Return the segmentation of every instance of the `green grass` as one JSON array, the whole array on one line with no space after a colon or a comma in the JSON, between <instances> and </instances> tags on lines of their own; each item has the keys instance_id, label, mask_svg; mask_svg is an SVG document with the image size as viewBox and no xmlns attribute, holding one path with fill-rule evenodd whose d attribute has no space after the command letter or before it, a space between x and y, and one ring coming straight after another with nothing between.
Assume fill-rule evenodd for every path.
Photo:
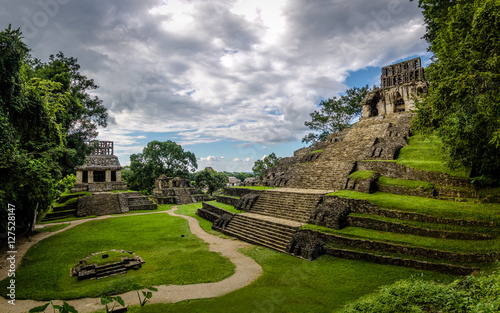
<instances>
[{"instance_id":1,"label":"green grass","mask_svg":"<svg viewBox=\"0 0 500 313\"><path fill-rule=\"evenodd\" d=\"M198 202L198 203L186 205L182 205L178 206L178 210L174 213L181 215L189 216L194 218L198 220L200 225L203 229L205 231L208 233L224 238L233 238L211 229L212 223L196 215L196 211L201 208L202 208L202 202Z\"/></svg>"},{"instance_id":2,"label":"green grass","mask_svg":"<svg viewBox=\"0 0 500 313\"><path fill-rule=\"evenodd\" d=\"M72 193L72 192L68 190L64 192L58 197L60 197L72 195L80 195L91 196L92 194L91 192L85 191L78 192Z\"/></svg>"},{"instance_id":3,"label":"green grass","mask_svg":"<svg viewBox=\"0 0 500 313\"><path fill-rule=\"evenodd\" d=\"M94 264L95 265L100 266L112 263L120 262L123 257L132 257L132 255L128 253L124 252L109 250L111 251L103 251L102 253L98 253L90 257L83 262L87 265L90 265ZM101 257L105 254L109 254L107 258L105 258Z\"/></svg>"},{"instance_id":4,"label":"green grass","mask_svg":"<svg viewBox=\"0 0 500 313\"><path fill-rule=\"evenodd\" d=\"M379 177L377 181L379 184L384 185L401 187L405 187L411 189L422 189L426 191L431 191L434 187L434 185L430 183L421 181L402 179L398 179L386 177Z\"/></svg>"},{"instance_id":5,"label":"green grass","mask_svg":"<svg viewBox=\"0 0 500 313\"><path fill-rule=\"evenodd\" d=\"M376 290L381 286L414 276L422 276L424 280L433 280L443 282L451 282L456 276L404 268L336 258L328 256L323 256L312 262L274 251L263 247L256 246L240 250L245 254L253 258L263 267L264 273L257 280L246 287L217 298L198 300L190 300L172 304L148 304L141 308L137 306L129 307L129 311L145 313L150 312L244 312L289 312L331 312L341 309L344 305Z\"/></svg>"},{"instance_id":6,"label":"green grass","mask_svg":"<svg viewBox=\"0 0 500 313\"><path fill-rule=\"evenodd\" d=\"M377 172L375 171L356 171L349 175L349 179L350 178L356 181L359 181L368 179L374 176Z\"/></svg>"},{"instance_id":7,"label":"green grass","mask_svg":"<svg viewBox=\"0 0 500 313\"><path fill-rule=\"evenodd\" d=\"M58 202L53 203L52 207L54 208L63 207L68 205L72 203L76 203L78 200L78 198L72 198L70 199L65 202L61 203L56 203ZM51 209L50 211L52 211Z\"/></svg>"},{"instance_id":8,"label":"green grass","mask_svg":"<svg viewBox=\"0 0 500 313\"><path fill-rule=\"evenodd\" d=\"M48 221L38 221L37 224L47 224L69 222L69 221L85 219L92 219L98 217L95 215L91 215L93 216L77 217L71 217L54 220Z\"/></svg>"},{"instance_id":9,"label":"green grass","mask_svg":"<svg viewBox=\"0 0 500 313\"><path fill-rule=\"evenodd\" d=\"M443 156L442 143L440 138L436 135L425 136L421 135L415 135L408 138L408 146L402 148L400 151L396 163L404 165L413 168L428 171L434 171L443 172L451 175L465 178L468 177L468 172L465 168L451 169L447 166L446 161Z\"/></svg>"},{"instance_id":10,"label":"green grass","mask_svg":"<svg viewBox=\"0 0 500 313\"><path fill-rule=\"evenodd\" d=\"M315 225L307 224L301 228L353 238L371 240L416 247L423 247L423 248L460 253L491 252L496 252L500 250L500 239L484 240L465 240L445 239L389 232L362 228L360 227L346 227L340 230L337 230Z\"/></svg>"},{"instance_id":11,"label":"green grass","mask_svg":"<svg viewBox=\"0 0 500 313\"><path fill-rule=\"evenodd\" d=\"M356 217L363 217L388 222L400 224L415 227L435 230L446 231L450 231L468 233L477 233L488 234L496 236L500 235L500 229L493 227L476 227L455 225L447 224L429 223L413 221L402 220L390 218L382 216L374 215L362 214L354 213L350 213L349 216Z\"/></svg>"},{"instance_id":12,"label":"green grass","mask_svg":"<svg viewBox=\"0 0 500 313\"><path fill-rule=\"evenodd\" d=\"M322 152L325 150L320 149L322 150L315 150L310 152L308 152L312 154Z\"/></svg>"},{"instance_id":13,"label":"green grass","mask_svg":"<svg viewBox=\"0 0 500 313\"><path fill-rule=\"evenodd\" d=\"M245 211L239 210L237 209L233 206L222 203L215 201L209 201L211 202L206 202L206 203L214 206L225 210L234 213L245 213Z\"/></svg>"},{"instance_id":14,"label":"green grass","mask_svg":"<svg viewBox=\"0 0 500 313\"><path fill-rule=\"evenodd\" d=\"M164 213L109 218L102 220L91 220L46 239L29 249L16 272L16 298L42 300L98 297L102 294L117 294L153 285L163 285L174 284L178 285L219 281L231 275L234 271L234 266L228 259L208 250L208 245L189 231L188 223L185 219L171 216ZM113 249L131 251L142 257L146 262L141 269L129 271L125 274L98 280L86 280L80 281L75 277L69 277L69 270L81 260L93 253ZM7 279L0 282L1 295L6 295Z\"/></svg>"},{"instance_id":15,"label":"green grass","mask_svg":"<svg viewBox=\"0 0 500 313\"><path fill-rule=\"evenodd\" d=\"M275 187L259 186L235 186L230 188L240 188L256 190L263 190L274 189L281 188L279 187Z\"/></svg>"},{"instance_id":16,"label":"green grass","mask_svg":"<svg viewBox=\"0 0 500 313\"><path fill-rule=\"evenodd\" d=\"M328 194L347 198L368 200L370 202L383 209L395 210L419 213L445 218L473 220L492 221L500 224L500 204L492 203L484 203L458 202L411 196L407 196L378 192L372 194L368 194L351 191L343 190Z\"/></svg>"}]
</instances>

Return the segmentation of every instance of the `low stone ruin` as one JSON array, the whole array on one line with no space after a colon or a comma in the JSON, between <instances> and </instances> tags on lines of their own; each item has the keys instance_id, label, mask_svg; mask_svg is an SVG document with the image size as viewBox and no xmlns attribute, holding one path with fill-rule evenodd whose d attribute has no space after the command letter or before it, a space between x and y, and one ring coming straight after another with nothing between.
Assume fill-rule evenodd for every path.
<instances>
[{"instance_id":1,"label":"low stone ruin","mask_svg":"<svg viewBox=\"0 0 500 313\"><path fill-rule=\"evenodd\" d=\"M104 265L88 264L88 262L92 256L102 254L102 258L107 258L108 255L106 251L95 253L80 261L70 271L70 276L76 276L78 280L91 279L99 279L126 273L127 271L132 269L136 270L142 267L142 264L146 262L139 256L133 253L122 250L110 250L113 251L129 254L131 256L123 257L122 256L121 261L107 264Z\"/></svg>"},{"instance_id":2,"label":"low stone ruin","mask_svg":"<svg viewBox=\"0 0 500 313\"><path fill-rule=\"evenodd\" d=\"M188 179L176 177L168 177L162 173L155 182L155 187L153 190L153 199L159 204L189 204L198 202L211 200L211 198L201 193L197 188L193 187Z\"/></svg>"}]
</instances>

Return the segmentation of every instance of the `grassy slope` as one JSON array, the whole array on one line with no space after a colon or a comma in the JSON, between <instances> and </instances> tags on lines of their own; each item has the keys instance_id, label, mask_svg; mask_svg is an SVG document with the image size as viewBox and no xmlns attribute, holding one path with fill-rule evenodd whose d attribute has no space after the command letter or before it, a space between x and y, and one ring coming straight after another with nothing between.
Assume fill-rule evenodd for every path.
<instances>
[{"instance_id":1,"label":"grassy slope","mask_svg":"<svg viewBox=\"0 0 500 313\"><path fill-rule=\"evenodd\" d=\"M217 253L209 252L207 244L189 232L187 220L159 213L135 216L127 216L102 220L92 220L44 240L29 250L23 259L22 264L16 273L16 295L18 299L28 298L37 300L66 299L89 297L97 297L104 293L109 294L120 293L153 285L172 284L187 284L219 281L233 274L234 265ZM105 251L111 249L122 249L133 252L142 257L146 262L141 269L105 279L78 281L76 277L69 277L69 271L78 261L95 252ZM3 296L6 292L7 279L0 283Z\"/></svg>"},{"instance_id":2,"label":"grassy slope","mask_svg":"<svg viewBox=\"0 0 500 313\"><path fill-rule=\"evenodd\" d=\"M451 169L446 166L446 160L443 159L442 142L437 135L429 136L416 135L408 138L408 146L401 149L396 162L403 165L417 169L428 171L437 171L447 173L454 176L464 177L468 177L468 173L464 168L455 169Z\"/></svg>"},{"instance_id":3,"label":"grassy slope","mask_svg":"<svg viewBox=\"0 0 500 313\"><path fill-rule=\"evenodd\" d=\"M343 190L328 194L347 198L367 200L381 208L395 210L419 213L446 218L475 220L494 221L500 224L500 204L490 203L482 203L460 202L441 200L436 199L411 196L405 196L379 192L368 194L351 191Z\"/></svg>"}]
</instances>

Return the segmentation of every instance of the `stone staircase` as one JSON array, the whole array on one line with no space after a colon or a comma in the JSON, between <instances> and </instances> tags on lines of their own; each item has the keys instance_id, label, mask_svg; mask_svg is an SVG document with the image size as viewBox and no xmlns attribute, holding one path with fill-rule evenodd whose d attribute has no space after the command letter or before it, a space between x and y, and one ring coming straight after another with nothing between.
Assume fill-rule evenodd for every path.
<instances>
[{"instance_id":1,"label":"stone staircase","mask_svg":"<svg viewBox=\"0 0 500 313\"><path fill-rule=\"evenodd\" d=\"M157 208L157 204L155 203L146 196L143 196L139 193L130 193L133 195L129 195L126 199L127 199L127 205L129 209L129 211L146 210L156 210Z\"/></svg>"},{"instance_id":2,"label":"stone staircase","mask_svg":"<svg viewBox=\"0 0 500 313\"><path fill-rule=\"evenodd\" d=\"M175 195L176 199L176 203L180 205L183 204L190 204L194 202L192 198L190 193L184 188L173 188Z\"/></svg>"},{"instance_id":3,"label":"stone staircase","mask_svg":"<svg viewBox=\"0 0 500 313\"><path fill-rule=\"evenodd\" d=\"M304 223L308 221L312 212L321 199L323 192L319 193L308 192L307 190L300 190L294 191L287 189L290 191L274 191L268 190L262 193L252 207L250 211L251 213L274 217Z\"/></svg>"},{"instance_id":4,"label":"stone staircase","mask_svg":"<svg viewBox=\"0 0 500 313\"><path fill-rule=\"evenodd\" d=\"M287 246L294 234L302 224L279 219L275 218L271 218L250 213L246 213L242 214L236 214L222 231L224 233L228 235L234 236L242 240L252 243L257 244L282 252L287 253Z\"/></svg>"},{"instance_id":5,"label":"stone staircase","mask_svg":"<svg viewBox=\"0 0 500 313\"><path fill-rule=\"evenodd\" d=\"M393 146L398 144L381 144L381 142L390 141L394 140L383 139L395 135L399 144L405 139L397 137L396 129L403 134L408 132L402 131L409 129L410 116L402 115L395 115L393 116L387 116L382 119L373 119L361 121L355 124L347 130L345 136L340 140L333 141L324 147L323 151L319 157L312 162L300 163L294 165L294 176L286 187L298 188L332 190L344 189L346 177L355 169L356 161L381 157L388 155L384 149L390 148L390 155L394 156L394 151L399 149ZM375 151L378 157L374 157Z\"/></svg>"}]
</instances>

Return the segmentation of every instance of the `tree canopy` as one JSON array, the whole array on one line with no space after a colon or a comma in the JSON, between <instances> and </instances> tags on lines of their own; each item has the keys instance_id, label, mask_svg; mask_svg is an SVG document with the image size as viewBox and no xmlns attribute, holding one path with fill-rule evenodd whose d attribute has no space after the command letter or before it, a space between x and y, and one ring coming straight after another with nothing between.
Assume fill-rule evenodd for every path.
<instances>
[{"instance_id":1,"label":"tree canopy","mask_svg":"<svg viewBox=\"0 0 500 313\"><path fill-rule=\"evenodd\" d=\"M318 142L326 140L329 134L341 131L352 124L353 119L360 116L363 108L359 105L369 91L368 84L367 86L360 88L355 87L347 90L340 98L335 97L319 102L320 110L310 114L312 120L304 123L315 132L307 134L302 140L303 142L308 143Z\"/></svg>"},{"instance_id":2,"label":"tree canopy","mask_svg":"<svg viewBox=\"0 0 500 313\"><path fill-rule=\"evenodd\" d=\"M269 168L273 167L277 165L277 161L281 158L277 157L276 157L275 153L272 153L260 160L255 161L254 165L252 168L254 175L259 177L263 175L263 171Z\"/></svg>"},{"instance_id":3,"label":"tree canopy","mask_svg":"<svg viewBox=\"0 0 500 313\"><path fill-rule=\"evenodd\" d=\"M192 152L186 151L179 145L169 140L164 142L157 141L155 140L147 144L142 153L137 154L133 154L129 157L131 162L130 167L131 172L127 178L127 182L132 190L138 190L151 193L156 179L163 173L168 177L174 177L189 178L189 172L197 169L197 162L196 157Z\"/></svg>"},{"instance_id":4,"label":"tree canopy","mask_svg":"<svg viewBox=\"0 0 500 313\"><path fill-rule=\"evenodd\" d=\"M422 9L427 25L427 39L431 45L430 49L434 54L433 62L425 72L431 83L428 94L417 106L418 112L413 124L414 128L420 131L437 131L443 141L446 154L449 158L451 166L463 166L470 169L470 177L483 175L497 178L500 174L500 152L499 147L500 119L500 3L495 0L468 1L462 0L450 1L420 0L419 4Z\"/></svg>"},{"instance_id":5,"label":"tree canopy","mask_svg":"<svg viewBox=\"0 0 500 313\"><path fill-rule=\"evenodd\" d=\"M195 173L195 183L198 188L207 189L208 193L213 194L213 192L226 186L228 182L228 176L221 172L216 172L215 170L208 168L203 169L205 170Z\"/></svg>"},{"instance_id":6,"label":"tree canopy","mask_svg":"<svg viewBox=\"0 0 500 313\"><path fill-rule=\"evenodd\" d=\"M16 214L16 227L22 231L28 230L33 221L36 208L46 210L59 192L59 182L63 176L63 161L75 157L76 151L67 141L74 131L73 125L80 124L81 116L72 111L83 110L86 104L77 97L82 97L82 89L73 92L67 88L72 85L64 80L62 75L47 76L39 74L38 69L47 65L31 58L28 48L21 38L21 32L10 27L0 32L0 224L3 230L6 226L8 205L14 205ZM106 125L106 109L102 107L101 124ZM89 127L95 127L95 121L89 120ZM89 112L88 116L93 117L95 113ZM89 138L93 138L97 134L91 134ZM83 144L76 139L74 143Z\"/></svg>"}]
</instances>

